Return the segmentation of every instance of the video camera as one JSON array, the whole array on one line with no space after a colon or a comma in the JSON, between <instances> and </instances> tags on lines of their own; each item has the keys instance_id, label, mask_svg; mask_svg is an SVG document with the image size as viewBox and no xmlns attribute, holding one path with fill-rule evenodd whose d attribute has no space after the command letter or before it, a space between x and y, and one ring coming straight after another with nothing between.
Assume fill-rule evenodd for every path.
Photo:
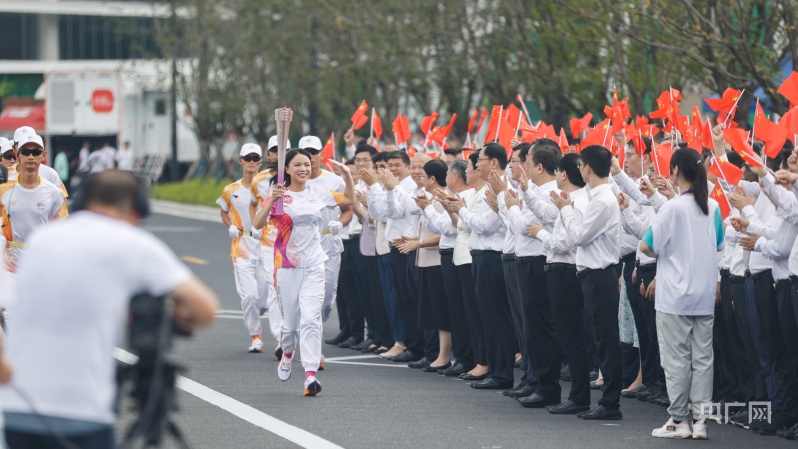
<instances>
[{"instance_id":1,"label":"video camera","mask_svg":"<svg viewBox=\"0 0 798 449\"><path fill-rule=\"evenodd\" d=\"M7 167L1 166L0 167L0 184L5 184L8 180L8 171Z\"/></svg>"},{"instance_id":2,"label":"video camera","mask_svg":"<svg viewBox=\"0 0 798 449\"><path fill-rule=\"evenodd\" d=\"M177 329L174 324L175 299L168 297L154 297L150 295L138 295L130 301L130 325L128 331L128 350L140 358L135 364L129 365L120 363L117 372L118 396L124 393L128 383L134 411L138 413L138 417L127 431L121 448L132 447L137 438L143 439L145 447L159 447L166 433L172 436L180 448L190 448L179 428L170 418L170 414L178 409L175 386L178 374L185 372L185 368L167 359L167 353L171 350L175 335L189 336Z\"/></svg>"}]
</instances>

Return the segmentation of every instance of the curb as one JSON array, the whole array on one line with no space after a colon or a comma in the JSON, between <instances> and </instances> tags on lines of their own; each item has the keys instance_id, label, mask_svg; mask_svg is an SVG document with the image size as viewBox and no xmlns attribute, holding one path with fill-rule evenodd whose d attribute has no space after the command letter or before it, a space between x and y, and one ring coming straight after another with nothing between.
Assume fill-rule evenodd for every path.
<instances>
[{"instance_id":1,"label":"curb","mask_svg":"<svg viewBox=\"0 0 798 449\"><path fill-rule=\"evenodd\" d=\"M218 207L212 207L179 203L175 202L155 199L151 199L150 202L152 210L155 213L170 215L179 217L218 223L222 223Z\"/></svg>"}]
</instances>

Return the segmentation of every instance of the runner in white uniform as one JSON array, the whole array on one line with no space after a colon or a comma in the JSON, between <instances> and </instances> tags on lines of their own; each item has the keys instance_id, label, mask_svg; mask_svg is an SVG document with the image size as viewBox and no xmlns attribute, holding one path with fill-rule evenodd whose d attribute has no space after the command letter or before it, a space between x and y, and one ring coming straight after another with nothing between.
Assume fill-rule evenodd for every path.
<instances>
[{"instance_id":1,"label":"runner in white uniform","mask_svg":"<svg viewBox=\"0 0 798 449\"><path fill-rule=\"evenodd\" d=\"M275 241L275 261L277 294L283 316L281 340L284 352L278 368L278 377L285 382L291 375L292 357L296 348L297 334L302 353L302 363L306 373L303 392L307 396L314 396L321 391L321 386L316 377L321 355L322 335L322 309L324 301L324 263L328 258L321 244L321 230L325 223L322 214L323 209L352 205L355 200L354 184L349 168L337 162L331 162L343 170L346 186L344 194L307 185L311 174L311 155L302 149L289 152L286 158L285 187L277 186L266 200L262 209L257 213L253 224L254 228L262 228L270 219L277 229L277 237ZM272 215L275 202L279 197L283 198L284 215Z\"/></svg>"},{"instance_id":2,"label":"runner in white uniform","mask_svg":"<svg viewBox=\"0 0 798 449\"><path fill-rule=\"evenodd\" d=\"M274 283L274 243L276 236L276 229L270 222L263 228L260 240L260 256L261 266L264 270L267 287L267 294L265 306L268 311L268 319L270 332L277 342L274 354L278 361L282 358L283 351L280 344L281 324L282 314L278 312L277 296ZM250 217L252 221L260 205L271 192L270 178L275 174L274 165L267 164L267 168L255 175L250 185L251 198L250 209ZM269 139L267 148L270 154L276 152L278 141L275 135ZM285 149L290 150L290 141L286 141Z\"/></svg>"},{"instance_id":3,"label":"runner in white uniform","mask_svg":"<svg viewBox=\"0 0 798 449\"><path fill-rule=\"evenodd\" d=\"M5 138L0 137L0 165L9 168L9 175L12 167L16 165L17 160L17 156L14 150L14 142L9 140Z\"/></svg>"},{"instance_id":4,"label":"runner in white uniform","mask_svg":"<svg viewBox=\"0 0 798 449\"><path fill-rule=\"evenodd\" d=\"M56 170L46 165L47 157L47 152L46 148L42 148L44 152L41 164L39 166L39 174L41 177L57 186L61 191L65 198L69 197L66 188ZM19 142L27 136L35 136L36 134L35 130L28 126L23 126L15 130L13 143L15 152L20 147ZM12 167L9 167L9 180L16 180L17 172L16 164Z\"/></svg>"},{"instance_id":5,"label":"runner in white uniform","mask_svg":"<svg viewBox=\"0 0 798 449\"><path fill-rule=\"evenodd\" d=\"M262 231L252 229L249 211L251 196L250 185L262 162L262 148L255 144L249 143L242 146L239 160L243 173L242 179L228 185L224 189L221 196L216 202L221 208L220 214L232 240L231 255L233 262L237 291L240 297L245 326L251 337L251 345L247 351L251 353L260 353L263 349L261 315L266 308L266 300L268 295L266 277L261 266L260 257L260 238Z\"/></svg>"}]
</instances>

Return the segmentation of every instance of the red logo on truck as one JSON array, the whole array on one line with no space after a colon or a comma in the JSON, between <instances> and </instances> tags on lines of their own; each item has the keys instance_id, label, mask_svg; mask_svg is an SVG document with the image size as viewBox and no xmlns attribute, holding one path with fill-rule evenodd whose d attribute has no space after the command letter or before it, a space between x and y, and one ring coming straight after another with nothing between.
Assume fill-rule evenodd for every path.
<instances>
[{"instance_id":1,"label":"red logo on truck","mask_svg":"<svg viewBox=\"0 0 798 449\"><path fill-rule=\"evenodd\" d=\"M107 89L98 89L93 92L91 101L92 105L92 109L97 113L108 113L112 111L114 106L114 96L113 92Z\"/></svg>"}]
</instances>

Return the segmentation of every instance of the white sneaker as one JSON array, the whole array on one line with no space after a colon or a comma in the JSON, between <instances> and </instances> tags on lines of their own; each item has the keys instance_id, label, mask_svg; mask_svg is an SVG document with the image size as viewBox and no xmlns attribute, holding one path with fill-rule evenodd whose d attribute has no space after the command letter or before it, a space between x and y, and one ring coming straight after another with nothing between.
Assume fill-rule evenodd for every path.
<instances>
[{"instance_id":1,"label":"white sneaker","mask_svg":"<svg viewBox=\"0 0 798 449\"><path fill-rule=\"evenodd\" d=\"M290 378L292 369L292 359L285 356L283 356L279 364L278 363L278 368L277 372L278 374L278 378L282 381L286 381Z\"/></svg>"},{"instance_id":2,"label":"white sneaker","mask_svg":"<svg viewBox=\"0 0 798 449\"><path fill-rule=\"evenodd\" d=\"M256 339L252 339L252 343L248 350L249 353L262 353L263 343L261 338L254 338Z\"/></svg>"},{"instance_id":3,"label":"white sneaker","mask_svg":"<svg viewBox=\"0 0 798 449\"><path fill-rule=\"evenodd\" d=\"M688 439L692 437L692 433L687 419L678 424L675 423L671 417L663 427L652 430L652 436L658 438Z\"/></svg>"},{"instance_id":4,"label":"white sneaker","mask_svg":"<svg viewBox=\"0 0 798 449\"><path fill-rule=\"evenodd\" d=\"M697 439L708 439L707 432L707 424L705 419L701 419L693 423L692 428L692 438Z\"/></svg>"},{"instance_id":5,"label":"white sneaker","mask_svg":"<svg viewBox=\"0 0 798 449\"><path fill-rule=\"evenodd\" d=\"M304 384L304 396L315 396L322 391L322 387L315 376L309 376L306 380Z\"/></svg>"}]
</instances>

